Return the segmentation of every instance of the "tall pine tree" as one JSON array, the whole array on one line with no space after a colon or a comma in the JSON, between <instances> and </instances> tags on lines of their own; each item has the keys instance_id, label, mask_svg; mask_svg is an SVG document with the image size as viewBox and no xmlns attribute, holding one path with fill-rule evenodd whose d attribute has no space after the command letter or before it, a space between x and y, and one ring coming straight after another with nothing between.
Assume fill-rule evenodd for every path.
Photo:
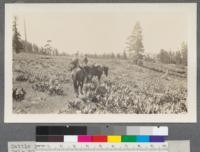
<instances>
[{"instance_id":1,"label":"tall pine tree","mask_svg":"<svg viewBox=\"0 0 200 152\"><path fill-rule=\"evenodd\" d=\"M21 36L19 32L18 33L17 24L17 17L14 17L13 26L13 38L12 43L13 51L17 52L15 53L20 53L21 49L23 49L23 46L21 42L20 37Z\"/></svg>"},{"instance_id":2,"label":"tall pine tree","mask_svg":"<svg viewBox=\"0 0 200 152\"><path fill-rule=\"evenodd\" d=\"M128 47L127 49L133 58L135 63L139 63L137 62L143 58L144 49L142 39L143 41L142 33L142 29L139 22L137 22L134 27L132 34L128 37L127 47Z\"/></svg>"}]
</instances>

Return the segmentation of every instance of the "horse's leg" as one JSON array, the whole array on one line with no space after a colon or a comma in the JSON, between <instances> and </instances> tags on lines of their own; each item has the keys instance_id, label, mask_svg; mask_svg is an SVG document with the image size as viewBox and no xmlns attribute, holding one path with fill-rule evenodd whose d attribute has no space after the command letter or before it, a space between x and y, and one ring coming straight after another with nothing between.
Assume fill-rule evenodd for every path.
<instances>
[{"instance_id":1,"label":"horse's leg","mask_svg":"<svg viewBox=\"0 0 200 152\"><path fill-rule=\"evenodd\" d=\"M87 81L85 82L90 83L92 79L92 75L88 75L86 79Z\"/></svg>"},{"instance_id":2,"label":"horse's leg","mask_svg":"<svg viewBox=\"0 0 200 152\"><path fill-rule=\"evenodd\" d=\"M89 82L91 82L93 78L93 75L90 75L89 80Z\"/></svg>"},{"instance_id":3,"label":"horse's leg","mask_svg":"<svg viewBox=\"0 0 200 152\"><path fill-rule=\"evenodd\" d=\"M94 75L90 75L88 81L89 79L90 84L92 82L93 76Z\"/></svg>"},{"instance_id":4,"label":"horse's leg","mask_svg":"<svg viewBox=\"0 0 200 152\"><path fill-rule=\"evenodd\" d=\"M98 79L99 85L101 80L101 75L102 74L98 75Z\"/></svg>"},{"instance_id":5,"label":"horse's leg","mask_svg":"<svg viewBox=\"0 0 200 152\"><path fill-rule=\"evenodd\" d=\"M86 76L84 81L86 82L84 83L88 83L89 81L89 75Z\"/></svg>"},{"instance_id":6,"label":"horse's leg","mask_svg":"<svg viewBox=\"0 0 200 152\"><path fill-rule=\"evenodd\" d=\"M79 90L80 84L81 83L77 82L77 91L79 96L79 92L81 92Z\"/></svg>"},{"instance_id":7,"label":"horse's leg","mask_svg":"<svg viewBox=\"0 0 200 152\"><path fill-rule=\"evenodd\" d=\"M83 87L84 81L83 79L80 83L80 91L83 96Z\"/></svg>"},{"instance_id":8,"label":"horse's leg","mask_svg":"<svg viewBox=\"0 0 200 152\"><path fill-rule=\"evenodd\" d=\"M79 96L78 89L77 81L74 81L74 90L77 98Z\"/></svg>"}]
</instances>

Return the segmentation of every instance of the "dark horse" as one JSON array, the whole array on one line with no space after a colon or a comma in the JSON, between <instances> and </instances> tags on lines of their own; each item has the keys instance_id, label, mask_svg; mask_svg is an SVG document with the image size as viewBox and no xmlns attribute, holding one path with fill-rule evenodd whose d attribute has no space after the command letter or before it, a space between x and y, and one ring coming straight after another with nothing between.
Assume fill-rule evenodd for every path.
<instances>
[{"instance_id":1,"label":"dark horse","mask_svg":"<svg viewBox=\"0 0 200 152\"><path fill-rule=\"evenodd\" d=\"M87 78L89 79L87 79L88 81L92 80L92 79L95 75L97 77L99 82L100 82L101 78L101 77L104 73L107 77L108 76L108 72L109 68L107 66L97 65L93 65L89 67L89 73Z\"/></svg>"},{"instance_id":2,"label":"dark horse","mask_svg":"<svg viewBox=\"0 0 200 152\"><path fill-rule=\"evenodd\" d=\"M87 82L91 81L94 76L96 76L98 79L100 83L100 80L103 73L107 76L108 76L108 67L99 65L95 65L89 66L85 65L87 66L80 66L71 68L72 72L72 77L74 89L75 92L77 97L79 96L79 91L82 95L83 93L83 86L85 81Z\"/></svg>"},{"instance_id":3,"label":"dark horse","mask_svg":"<svg viewBox=\"0 0 200 152\"><path fill-rule=\"evenodd\" d=\"M83 94L82 88L83 89L84 82L87 78L89 72L89 68L88 66L84 66L84 67L79 66L75 68L72 70L72 78L74 87L74 91L75 91L77 98L79 95L79 90L80 88L80 93Z\"/></svg>"}]
</instances>

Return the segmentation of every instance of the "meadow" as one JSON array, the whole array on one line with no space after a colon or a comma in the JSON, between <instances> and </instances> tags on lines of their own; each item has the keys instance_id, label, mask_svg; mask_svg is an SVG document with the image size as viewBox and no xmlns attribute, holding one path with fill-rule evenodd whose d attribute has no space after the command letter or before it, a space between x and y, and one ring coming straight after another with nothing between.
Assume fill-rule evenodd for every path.
<instances>
[{"instance_id":1,"label":"meadow","mask_svg":"<svg viewBox=\"0 0 200 152\"><path fill-rule=\"evenodd\" d=\"M105 65L109 67L108 77L103 76L100 83L95 78L91 82L84 85L84 95L81 95L77 98L74 92L71 76L71 72L69 70L72 57L70 56L52 56L22 53L13 55L13 88L23 88L26 92L25 98L20 101L13 100L13 112L21 114L48 114L52 113L57 114L64 114L62 113L71 114L75 113L84 114L106 114L110 113L117 114L123 113L126 114L170 114L187 113L187 80L185 68L182 69L173 65L163 65L159 64L145 63L146 66L140 66L133 64L130 60L120 59L89 58L89 64L97 63ZM175 70L169 70L169 74L163 77L166 66ZM158 65L162 67L157 67Z\"/></svg>"}]
</instances>

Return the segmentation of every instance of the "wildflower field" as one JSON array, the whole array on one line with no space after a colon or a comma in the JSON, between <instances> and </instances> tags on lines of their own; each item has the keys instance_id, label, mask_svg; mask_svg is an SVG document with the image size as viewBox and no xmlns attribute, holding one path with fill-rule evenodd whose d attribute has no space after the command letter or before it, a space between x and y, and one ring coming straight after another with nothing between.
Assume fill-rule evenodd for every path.
<instances>
[{"instance_id":1,"label":"wildflower field","mask_svg":"<svg viewBox=\"0 0 200 152\"><path fill-rule=\"evenodd\" d=\"M26 95L22 101L17 101L13 100L13 112L23 114L45 114L52 113L59 114L63 113L70 114L76 113L83 114L106 114L110 113L117 114L132 114L130 113L139 114L170 114L187 113L187 77L179 76L175 74L169 74L165 77L162 77L164 73L161 70L155 71L155 64L153 68L135 65L128 60L122 59L111 59L89 58L89 64L96 63L105 65L109 67L108 77L103 76L100 83L94 78L91 82L84 84L83 92L85 93L77 98L74 92L73 83L71 77L71 73L69 70L70 66L71 56L52 56L20 53L13 55L13 88L24 88ZM180 71L179 67L172 67L176 68L175 72Z\"/></svg>"}]
</instances>

